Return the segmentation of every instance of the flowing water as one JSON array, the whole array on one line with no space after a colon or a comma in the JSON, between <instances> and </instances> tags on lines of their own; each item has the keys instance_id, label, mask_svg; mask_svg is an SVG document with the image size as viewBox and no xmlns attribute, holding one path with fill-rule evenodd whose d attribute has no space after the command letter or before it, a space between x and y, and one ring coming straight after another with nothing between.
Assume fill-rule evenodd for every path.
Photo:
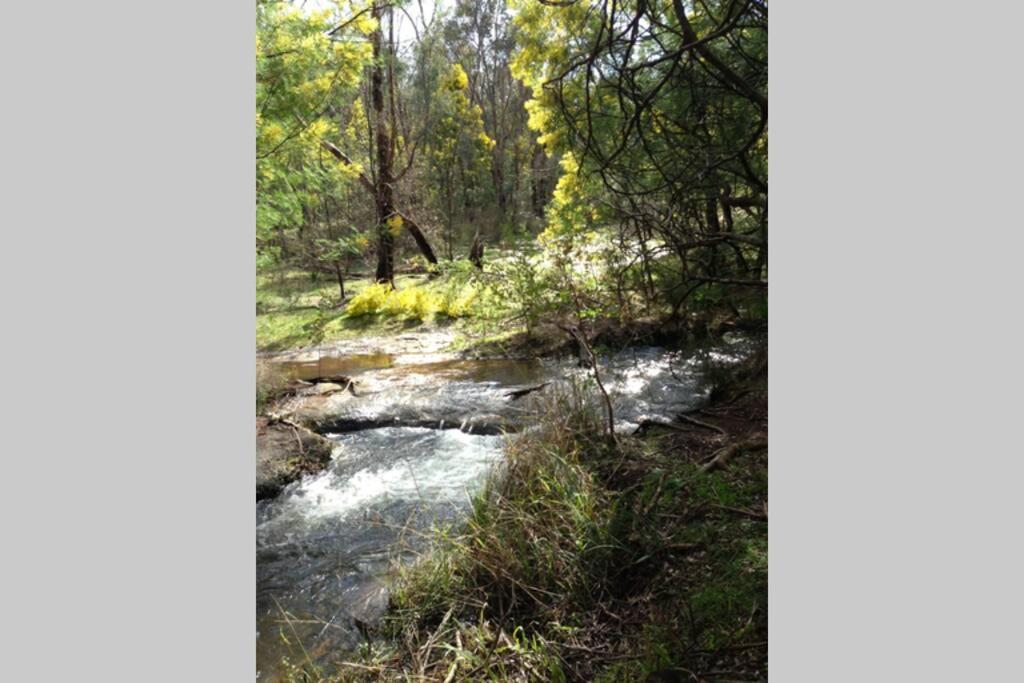
<instances>
[{"instance_id":1,"label":"flowing water","mask_svg":"<svg viewBox=\"0 0 1024 683\"><path fill-rule=\"evenodd\" d=\"M410 560L426 546L431 526L457 522L465 515L470 499L502 457L503 431L529 427L530 399L513 400L509 393L545 382L560 383L586 378L590 373L569 363L528 360L458 360L434 354L358 354L292 359L282 362L295 376L309 379L341 373L356 379L357 393L337 405L325 435L337 444L328 469L288 486L277 498L257 503L257 661L259 681L274 681L280 677L282 656L297 664L327 664L363 642L358 623L374 621L386 607L385 576L393 560ZM675 414L698 407L707 394L700 377L707 360L725 363L740 360L748 344L739 340L720 349L687 355L653 348L631 349L601 361L602 378L613 399L618 430L631 431L644 419L671 419Z\"/></svg>"}]
</instances>

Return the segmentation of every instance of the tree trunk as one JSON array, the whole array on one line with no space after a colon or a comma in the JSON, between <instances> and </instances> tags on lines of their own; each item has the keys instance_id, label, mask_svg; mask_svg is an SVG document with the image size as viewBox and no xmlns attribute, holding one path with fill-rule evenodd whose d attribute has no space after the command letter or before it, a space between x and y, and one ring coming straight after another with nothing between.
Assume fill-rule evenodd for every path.
<instances>
[{"instance_id":1,"label":"tree trunk","mask_svg":"<svg viewBox=\"0 0 1024 683\"><path fill-rule=\"evenodd\" d=\"M542 219L544 215L544 207L545 191L543 174L545 170L544 168L545 154L540 144L535 145L532 165L531 182L531 202L534 215Z\"/></svg>"},{"instance_id":2,"label":"tree trunk","mask_svg":"<svg viewBox=\"0 0 1024 683\"><path fill-rule=\"evenodd\" d=\"M504 168L504 150L497 146L492 153L492 180L494 187L496 199L500 214L503 217L507 214L507 198L505 190Z\"/></svg>"},{"instance_id":3,"label":"tree trunk","mask_svg":"<svg viewBox=\"0 0 1024 683\"><path fill-rule=\"evenodd\" d=\"M454 217L453 193L452 183L450 179L446 184L447 216L447 232L446 237L448 256L449 261L454 259L453 247L454 235L454 225L453 221Z\"/></svg>"},{"instance_id":4,"label":"tree trunk","mask_svg":"<svg viewBox=\"0 0 1024 683\"><path fill-rule=\"evenodd\" d=\"M383 80L382 30L381 25L382 14L380 5L374 4L371 15L377 22L377 27L371 35L373 55L373 65L371 69L371 98L374 115L377 168L377 177L375 187L375 201L378 235L378 261L375 276L376 282L394 284L394 239L387 222L395 215L394 199L392 143L384 105Z\"/></svg>"},{"instance_id":5,"label":"tree trunk","mask_svg":"<svg viewBox=\"0 0 1024 683\"><path fill-rule=\"evenodd\" d=\"M438 261L436 256L419 225L407 215L396 209L395 212L402 219L404 227L408 230L422 253L428 262L436 265Z\"/></svg>"},{"instance_id":6,"label":"tree trunk","mask_svg":"<svg viewBox=\"0 0 1024 683\"><path fill-rule=\"evenodd\" d=\"M334 268L340 292L340 299L343 301L345 298L344 275L340 264L337 260L334 263Z\"/></svg>"},{"instance_id":7,"label":"tree trunk","mask_svg":"<svg viewBox=\"0 0 1024 683\"><path fill-rule=\"evenodd\" d=\"M479 269L483 269L483 260L484 247L481 239L479 230L477 230L468 257L471 263Z\"/></svg>"}]
</instances>

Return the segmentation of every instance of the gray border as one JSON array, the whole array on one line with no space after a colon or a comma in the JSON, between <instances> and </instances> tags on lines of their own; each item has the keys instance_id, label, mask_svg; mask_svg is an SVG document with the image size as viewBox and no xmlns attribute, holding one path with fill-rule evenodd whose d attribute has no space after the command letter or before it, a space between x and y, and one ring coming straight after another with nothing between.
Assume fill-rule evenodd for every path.
<instances>
[{"instance_id":1,"label":"gray border","mask_svg":"<svg viewBox=\"0 0 1024 683\"><path fill-rule=\"evenodd\" d=\"M770 61L771 76L770 471L769 670L774 681L999 681L1020 679L1018 616L1024 599L1020 578L1019 439L1020 333L1011 327L1021 307L1018 268L1021 234L1014 204L1020 179L1019 4L915 1L868 6L854 3L773 3Z\"/></svg>"},{"instance_id":2,"label":"gray border","mask_svg":"<svg viewBox=\"0 0 1024 683\"><path fill-rule=\"evenodd\" d=\"M14 680L254 680L253 344L253 3L51 2L6 6L0 60L4 240L2 250L5 457L2 495L5 677ZM1017 331L1019 233L1013 215L1020 151L1016 4L913 2L868 7L847 3L774 3L771 28L772 116L770 657L774 681L1009 680L1015 676L1020 586L1016 389L1022 375Z\"/></svg>"},{"instance_id":3,"label":"gray border","mask_svg":"<svg viewBox=\"0 0 1024 683\"><path fill-rule=\"evenodd\" d=\"M243 681L255 679L254 400L254 5L251 1L150 3L120 1L100 3L32 2L5 5L0 53L3 147L3 315L5 463L2 481L5 680Z\"/></svg>"}]
</instances>

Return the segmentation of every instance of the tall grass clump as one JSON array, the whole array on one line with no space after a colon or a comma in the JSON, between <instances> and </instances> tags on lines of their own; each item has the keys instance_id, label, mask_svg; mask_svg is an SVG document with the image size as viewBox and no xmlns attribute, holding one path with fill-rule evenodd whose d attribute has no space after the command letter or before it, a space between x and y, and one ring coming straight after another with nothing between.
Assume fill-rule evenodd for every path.
<instances>
[{"instance_id":1,"label":"tall grass clump","mask_svg":"<svg viewBox=\"0 0 1024 683\"><path fill-rule=\"evenodd\" d=\"M399 570L391 596L391 608L381 628L391 642L397 644L380 671L404 671L433 680L468 680L566 680L561 661L548 639L554 634L568 632L579 626L576 616L594 610L604 596L605 579L619 549L608 533L613 507L608 494L592 472L590 463L610 456L595 406L578 390L550 396L540 410L540 424L509 441L506 465L493 475L482 492L474 498L468 521L457 531L440 532L435 547L417 563Z\"/></svg>"},{"instance_id":2,"label":"tall grass clump","mask_svg":"<svg viewBox=\"0 0 1024 683\"><path fill-rule=\"evenodd\" d=\"M520 623L535 621L542 623L558 619L569 609L583 609L600 597L596 585L614 548L606 532L610 507L606 494L584 462L604 456L605 447L596 413L577 392L551 398L538 427L515 438L507 448L507 466L495 475L475 501L463 534L448 538L432 557L402 573L393 601L400 612L420 620L440 618L450 606L461 602L464 613L484 608L493 613L516 616Z\"/></svg>"}]
</instances>

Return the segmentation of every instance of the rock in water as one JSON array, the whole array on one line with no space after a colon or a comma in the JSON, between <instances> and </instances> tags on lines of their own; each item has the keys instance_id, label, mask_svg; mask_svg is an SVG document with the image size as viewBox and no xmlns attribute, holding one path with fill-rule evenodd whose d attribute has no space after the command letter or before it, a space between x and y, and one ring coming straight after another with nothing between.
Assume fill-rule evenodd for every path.
<instances>
[{"instance_id":1,"label":"rock in water","mask_svg":"<svg viewBox=\"0 0 1024 683\"><path fill-rule=\"evenodd\" d=\"M263 417L257 419L256 480L256 500L276 496L287 484L300 478L304 475L320 471L330 462L333 446L332 442L308 429L291 423L276 421Z\"/></svg>"}]
</instances>

